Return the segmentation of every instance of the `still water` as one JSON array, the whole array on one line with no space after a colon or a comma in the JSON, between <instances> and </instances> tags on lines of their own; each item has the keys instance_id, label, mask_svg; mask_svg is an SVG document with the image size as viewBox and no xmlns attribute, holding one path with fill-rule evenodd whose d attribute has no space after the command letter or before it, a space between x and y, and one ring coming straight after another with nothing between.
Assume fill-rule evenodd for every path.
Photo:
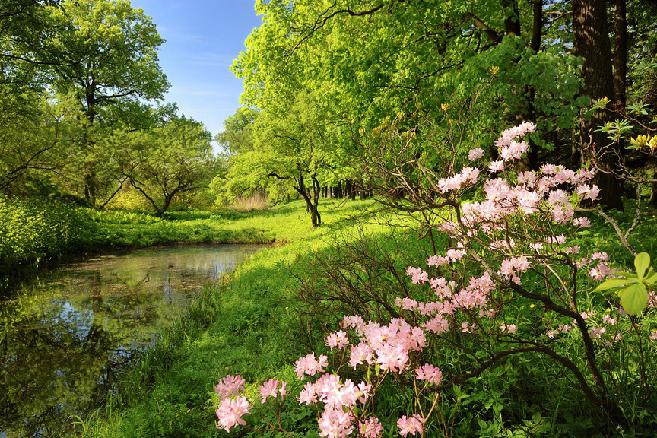
<instances>
[{"instance_id":1,"label":"still water","mask_svg":"<svg viewBox=\"0 0 657 438\"><path fill-rule=\"evenodd\" d=\"M102 405L116 378L130 360L154 343L163 329L172 324L203 286L231 270L256 250L256 246L226 245L222 246L169 247L138 250L126 254L103 256L48 272L22 286L19 292L0 302L0 438L19 436L60 436L71 432L71 423L91 409Z\"/></svg>"}]
</instances>

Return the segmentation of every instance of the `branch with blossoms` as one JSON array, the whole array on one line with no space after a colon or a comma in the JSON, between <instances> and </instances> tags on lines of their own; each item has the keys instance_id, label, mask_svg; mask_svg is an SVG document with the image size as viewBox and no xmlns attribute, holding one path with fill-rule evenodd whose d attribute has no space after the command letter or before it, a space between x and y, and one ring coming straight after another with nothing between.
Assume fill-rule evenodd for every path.
<instances>
[{"instance_id":1,"label":"branch with blossoms","mask_svg":"<svg viewBox=\"0 0 657 438\"><path fill-rule=\"evenodd\" d=\"M485 160L484 150L472 149L467 157L473 164L434 181L436 203L452 209L438 228L452 239L452 247L427 259L425 267L408 267L407 273L415 289L394 300L399 316L387 321L366 321L358 315L343 317L340 330L325 337L330 355L310 353L295 362L297 377L306 383L298 398L300 404L317 407L317 423L321 437L340 438L352 435L373 438L383 436L384 425L376 416L377 394L385 382L392 381L412 392L412 405L397 416L396 429L401 436L424 436L440 428L448 429L439 407L452 384L465 382L502 363L510 357L523 354L541 355L569 373L585 396L615 427L627 425L626 402L614 388L622 384L618 376L640 383L645 394L653 391L644 365L654 358L655 350L645 351L642 338L657 338L640 319L646 305L639 302L657 280L643 254L637 255L637 275L613 271L606 252L583 253L575 242L579 230L592 226L587 217L575 217L580 202L595 202L600 190L591 182L594 173L585 169L575 171L547 163L537 171L522 171L516 167L529 147L523 138L536 128L529 122L504 131L495 144L500 158L476 167L475 163ZM227 430L246 424L242 418L249 410L249 401L232 387L243 385L241 378L233 377L217 390L223 398L218 410L219 426ZM428 363L425 357L441 357L440 348L485 353L488 357L471 364L465 372L448 374L436 364ZM619 346L624 337L636 336L641 354L637 358L642 375L635 378L636 368L630 363L621 373L600 366ZM586 297L595 292L608 301L604 312ZM516 309L522 303L531 302L530 310L519 318ZM276 395L276 384L268 383L266 393ZM615 295L604 295L605 291L619 289L620 305ZM623 350L625 360L633 354L633 349ZM602 282L594 292L590 283Z\"/></svg>"}]
</instances>

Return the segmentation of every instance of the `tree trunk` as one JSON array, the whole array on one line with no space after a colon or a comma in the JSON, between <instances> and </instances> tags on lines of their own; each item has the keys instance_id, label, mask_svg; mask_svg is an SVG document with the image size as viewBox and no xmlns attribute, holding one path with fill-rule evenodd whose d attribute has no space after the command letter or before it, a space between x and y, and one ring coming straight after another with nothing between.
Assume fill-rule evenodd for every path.
<instances>
[{"instance_id":1,"label":"tree trunk","mask_svg":"<svg viewBox=\"0 0 657 438\"><path fill-rule=\"evenodd\" d=\"M309 190L305 185L303 174L300 172L297 179L297 185L295 189L304 200L306 206L306 210L311 216L311 222L313 227L319 227L321 224L321 216L318 211L319 193L319 184L313 174L313 197L310 197Z\"/></svg>"},{"instance_id":2,"label":"tree trunk","mask_svg":"<svg viewBox=\"0 0 657 438\"><path fill-rule=\"evenodd\" d=\"M542 39L543 15L543 0L532 0L533 12L533 20L532 29L531 48L533 53L537 54L540 50ZM528 163L528 167L532 170L537 170L539 167L539 154L538 146L535 142L530 140L529 144ZM534 86L529 86L527 91L528 93L528 119L531 121L536 122L535 100L536 96L536 92Z\"/></svg>"},{"instance_id":3,"label":"tree trunk","mask_svg":"<svg viewBox=\"0 0 657 438\"><path fill-rule=\"evenodd\" d=\"M592 99L599 99L605 97L613 99L614 94L611 64L611 51L608 30L606 4L605 0L574 0L572 4L573 10L573 25L575 37L575 47L577 55L583 58L583 64L582 69L585 87L585 93ZM609 119L609 114L604 114L581 121L580 131L582 139L582 161L588 161L594 153L601 168L597 175L597 183L601 191L601 201L604 206L611 209L622 209L622 183L617 174L618 168L619 152L617 146L610 146L605 134L595 130Z\"/></svg>"},{"instance_id":4,"label":"tree trunk","mask_svg":"<svg viewBox=\"0 0 657 438\"><path fill-rule=\"evenodd\" d=\"M92 160L86 162L83 170L84 174L83 178L85 199L91 208L96 208L96 203L97 181L95 167L96 163ZM86 116L92 126L94 122L96 114L95 86L91 84L87 86L85 97L86 103ZM88 137L85 129L84 145L87 149L91 149L92 142Z\"/></svg>"},{"instance_id":5,"label":"tree trunk","mask_svg":"<svg viewBox=\"0 0 657 438\"><path fill-rule=\"evenodd\" d=\"M614 20L614 33L615 37L614 46L614 69L613 73L615 98L615 109L618 111L624 111L626 102L626 86L627 72L628 50L627 15L626 0L614 0L615 9Z\"/></svg>"},{"instance_id":6,"label":"tree trunk","mask_svg":"<svg viewBox=\"0 0 657 438\"><path fill-rule=\"evenodd\" d=\"M502 6L506 9L511 9L508 11L504 11L506 12L505 25L505 31L506 35L513 35L520 36L521 32L520 23L520 17L518 4L517 0L502 0L501 2Z\"/></svg>"}]
</instances>

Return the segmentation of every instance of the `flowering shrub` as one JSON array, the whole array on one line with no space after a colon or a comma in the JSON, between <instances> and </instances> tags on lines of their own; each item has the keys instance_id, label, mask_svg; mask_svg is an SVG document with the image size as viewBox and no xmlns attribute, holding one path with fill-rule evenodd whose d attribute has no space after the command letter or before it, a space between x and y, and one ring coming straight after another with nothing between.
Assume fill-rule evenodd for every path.
<instances>
[{"instance_id":1,"label":"flowering shrub","mask_svg":"<svg viewBox=\"0 0 657 438\"><path fill-rule=\"evenodd\" d=\"M506 130L496 142L500 159L476 166L485 156L479 148L467 154L472 165L436 181L436 196L441 196L448 213L438 227L452 239L453 247L427 258L426 266L408 267L407 273L415 287L412 294L394 300L400 314L386 322L368 321L357 315L343 317L340 330L325 337L329 355L310 353L295 362L296 376L306 382L298 397L299 404L318 407L318 429L321 437L344 437L355 434L366 437L382 437L385 425L376 416L377 392L391 380L412 393L412 411L398 413L396 427L400 436L430 436L449 428L441 409L445 391L454 385L476 377L518 354L542 355L576 382L582 394L615 427L625 427L633 421L628 415L631 402L647 402L656 378L653 363L655 347L644 347L657 337L657 331L650 332L651 319L639 317L656 297L647 293L657 278L649 267L650 258L644 253L636 256L636 274L613 271L608 254L598 251L585 252L576 244L577 232L592 225L588 217L575 215L581 201L595 201L600 191L591 181L595 173L585 169L575 171L547 163L537 171L518 170L520 160L529 147L523 138L536 128L531 122ZM221 399L217 414L219 427L229 430L244 423L251 406L243 394L244 382L240 376L223 378L216 390ZM447 349L459 349L475 358L464 371L435 360ZM285 397L285 383L270 380L261 387L262 404L271 396ZM594 290L590 285L605 281Z\"/></svg>"}]
</instances>

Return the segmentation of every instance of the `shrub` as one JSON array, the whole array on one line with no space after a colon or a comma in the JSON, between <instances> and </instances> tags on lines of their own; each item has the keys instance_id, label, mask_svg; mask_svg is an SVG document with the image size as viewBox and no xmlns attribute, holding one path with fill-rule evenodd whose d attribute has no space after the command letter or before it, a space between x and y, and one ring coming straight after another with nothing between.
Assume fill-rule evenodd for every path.
<instances>
[{"instance_id":1,"label":"shrub","mask_svg":"<svg viewBox=\"0 0 657 438\"><path fill-rule=\"evenodd\" d=\"M95 225L85 213L70 205L52 201L47 203L36 200L21 200L7 197L0 195L0 272L12 272L18 265L39 264L45 260L57 257L71 247L79 244L87 239L95 231Z\"/></svg>"},{"instance_id":2,"label":"shrub","mask_svg":"<svg viewBox=\"0 0 657 438\"><path fill-rule=\"evenodd\" d=\"M492 385L475 397L464 394L460 385L483 381L480 377L491 374L502 380L509 377L507 373L526 374L528 389L517 396L543 408L525 425L529 430L546 431L542 414L553 412L566 419L571 407L590 414L590 425L578 425L578 434L592 431L649 433L657 423L652 407L655 403L657 321L651 303L657 301L649 292L657 281L647 253L636 254L633 273L614 270L607 254L593 249L583 251L576 243L579 231L592 225L588 217L575 215L582 201L595 201L599 190L591 182L592 170L571 171L560 166L545 165L538 171L519 171L516 165L529 146L521 139L535 128L528 122L504 132L496 144L501 159L489 162L485 171L473 166L432 181L434 203L445 210L439 228L454 244L443 253L430 256L423 267L408 267L407 272L414 286L395 300L397 315L392 318L367 321L359 315L344 316L339 330L329 334L325 341L329 354L309 353L295 363L296 376L306 384L298 395L298 402L316 410L321 437L344 437L354 433L371 438L396 430L402 435L434 436L441 432L447 435L461 426L456 406L469 398L472 406L489 402L498 417L506 407L495 396ZM262 385L260 403L245 387L239 375L221 381L216 390L220 399L217 414L219 428L251 427L254 431L283 430L283 424L247 424L243 417L251 412L254 419L262 418L273 383ZM485 417L477 419L480 429L491 434L496 427ZM475 416L466 414L465 430L471 432ZM507 414L521 415L525 407L512 406ZM476 150L469 157L474 162L482 160L482 151ZM227 384L237 381L241 384L227 391Z\"/></svg>"}]
</instances>

